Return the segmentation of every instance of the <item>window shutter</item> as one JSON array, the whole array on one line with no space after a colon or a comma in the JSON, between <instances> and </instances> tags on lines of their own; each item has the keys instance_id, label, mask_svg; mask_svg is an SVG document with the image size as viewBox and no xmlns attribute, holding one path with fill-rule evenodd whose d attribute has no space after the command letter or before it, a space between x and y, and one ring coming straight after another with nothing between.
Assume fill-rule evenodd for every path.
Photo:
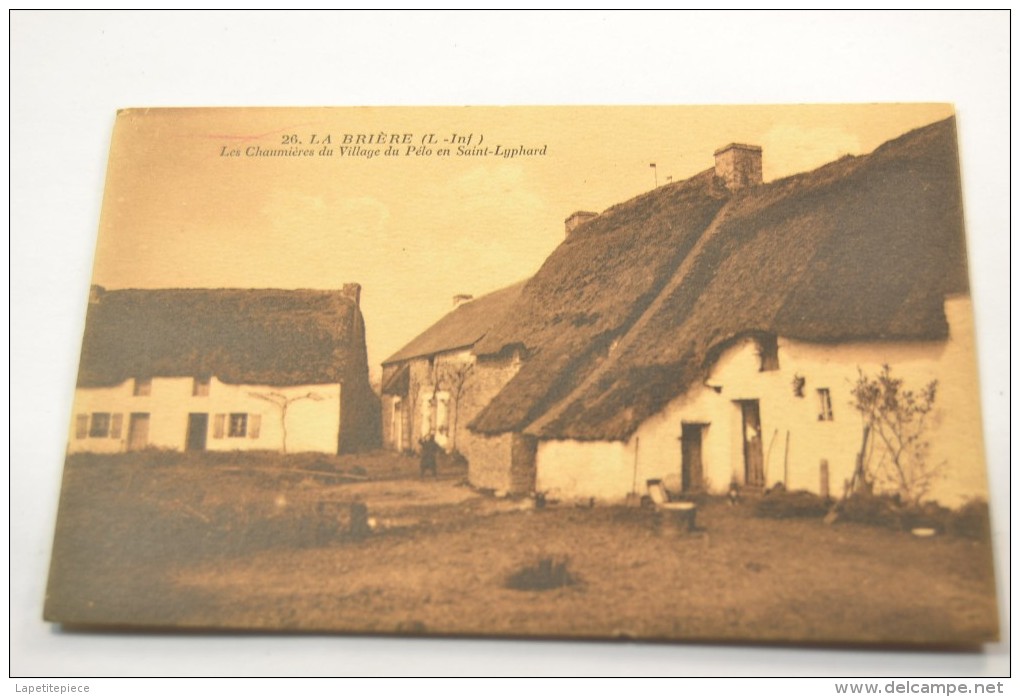
<instances>
[{"instance_id":1,"label":"window shutter","mask_svg":"<svg viewBox=\"0 0 1020 697\"><path fill-rule=\"evenodd\" d=\"M75 427L75 439L85 439L88 434L88 414L79 414L76 416Z\"/></svg>"},{"instance_id":2,"label":"window shutter","mask_svg":"<svg viewBox=\"0 0 1020 697\"><path fill-rule=\"evenodd\" d=\"M118 413L111 416L110 438L118 439L121 438L123 418L122 414Z\"/></svg>"},{"instance_id":3,"label":"window shutter","mask_svg":"<svg viewBox=\"0 0 1020 697\"><path fill-rule=\"evenodd\" d=\"M213 439L221 439L224 437L225 423L225 414L216 414L214 418Z\"/></svg>"},{"instance_id":4,"label":"window shutter","mask_svg":"<svg viewBox=\"0 0 1020 697\"><path fill-rule=\"evenodd\" d=\"M832 421L833 417L830 391L827 387L816 390L819 398L819 411L818 420L823 421Z\"/></svg>"},{"instance_id":5,"label":"window shutter","mask_svg":"<svg viewBox=\"0 0 1020 697\"><path fill-rule=\"evenodd\" d=\"M254 439L258 439L260 435L261 415L259 414L250 414L248 420L248 424L249 438Z\"/></svg>"}]
</instances>

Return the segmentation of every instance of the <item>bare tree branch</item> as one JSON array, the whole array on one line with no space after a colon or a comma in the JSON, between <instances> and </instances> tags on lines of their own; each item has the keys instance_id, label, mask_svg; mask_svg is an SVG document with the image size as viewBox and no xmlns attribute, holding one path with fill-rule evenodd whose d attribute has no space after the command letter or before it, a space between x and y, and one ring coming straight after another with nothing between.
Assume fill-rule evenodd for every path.
<instances>
[{"instance_id":1,"label":"bare tree branch","mask_svg":"<svg viewBox=\"0 0 1020 697\"><path fill-rule=\"evenodd\" d=\"M276 392L261 393L255 392L248 392L249 396L271 403L279 410L282 433L282 442L281 453L287 453L287 412L289 408L293 403L304 400L320 401L324 399L320 394L313 392L309 392L305 394L292 397L288 397L282 393Z\"/></svg>"},{"instance_id":2,"label":"bare tree branch","mask_svg":"<svg viewBox=\"0 0 1020 697\"><path fill-rule=\"evenodd\" d=\"M928 458L929 442L926 437L929 426L927 416L933 410L937 391L937 381L931 381L919 393L905 388L903 380L893 377L891 367L885 364L877 376L869 376L859 369L859 377L852 391L853 405L884 446L884 452L877 465L872 467L870 454L866 475L870 479L869 484L879 481L894 486L904 502L916 505L926 496L934 482L941 473L941 465L931 463Z\"/></svg>"}]
</instances>

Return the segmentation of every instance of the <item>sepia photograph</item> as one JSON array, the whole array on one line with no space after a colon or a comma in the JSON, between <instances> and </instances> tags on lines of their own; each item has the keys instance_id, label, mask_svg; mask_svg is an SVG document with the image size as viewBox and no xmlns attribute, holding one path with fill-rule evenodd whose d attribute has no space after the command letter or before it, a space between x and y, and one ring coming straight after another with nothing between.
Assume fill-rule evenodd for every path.
<instances>
[{"instance_id":1,"label":"sepia photograph","mask_svg":"<svg viewBox=\"0 0 1020 697\"><path fill-rule=\"evenodd\" d=\"M302 679L298 689L334 689L340 676L595 676L684 678L682 688L724 689L754 675L763 692L999 692L1010 671L1010 577L1009 24L1003 11L15 11L10 14L10 675L16 692L160 690L221 691L224 676L245 692L277 689L260 677Z\"/></svg>"},{"instance_id":2,"label":"sepia photograph","mask_svg":"<svg viewBox=\"0 0 1020 697\"><path fill-rule=\"evenodd\" d=\"M1000 637L956 118L949 103L803 105L122 109L113 131L44 611L46 620L72 628L321 632L346 634L975 648Z\"/></svg>"}]
</instances>

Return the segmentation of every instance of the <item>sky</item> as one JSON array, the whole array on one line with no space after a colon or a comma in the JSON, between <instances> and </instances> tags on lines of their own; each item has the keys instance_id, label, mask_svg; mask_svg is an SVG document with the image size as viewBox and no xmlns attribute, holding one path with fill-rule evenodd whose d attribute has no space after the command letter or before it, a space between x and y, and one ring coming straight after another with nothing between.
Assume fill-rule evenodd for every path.
<instances>
[{"instance_id":1,"label":"sky","mask_svg":"<svg viewBox=\"0 0 1020 697\"><path fill-rule=\"evenodd\" d=\"M864 154L902 133L952 115L952 106L943 104L795 106L205 109L125 110L118 115L112 142L92 281L109 289L193 287L338 288L345 283L361 283L370 367L376 376L382 361L452 309L452 296L462 293L478 296L532 276L564 237L563 219L576 210L601 211L669 181L679 181L713 166L713 151L732 141L762 146L765 181L812 169L847 154ZM313 156L260 156L252 150L312 150ZM396 143L397 156L388 156L379 138ZM532 152L505 158L504 151L522 148ZM361 152L340 151L358 143Z\"/></svg>"}]
</instances>

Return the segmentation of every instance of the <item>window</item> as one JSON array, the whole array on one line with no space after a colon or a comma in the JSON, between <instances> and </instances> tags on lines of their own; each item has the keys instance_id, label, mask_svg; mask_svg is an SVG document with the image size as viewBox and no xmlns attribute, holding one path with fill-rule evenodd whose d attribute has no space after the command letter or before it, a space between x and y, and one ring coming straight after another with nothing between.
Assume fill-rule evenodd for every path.
<instances>
[{"instance_id":1,"label":"window","mask_svg":"<svg viewBox=\"0 0 1020 697\"><path fill-rule=\"evenodd\" d=\"M830 391L828 388L821 388L816 391L819 397L819 408L818 421L833 421L833 415Z\"/></svg>"},{"instance_id":2,"label":"window","mask_svg":"<svg viewBox=\"0 0 1020 697\"><path fill-rule=\"evenodd\" d=\"M215 414L213 420L212 437L216 439L229 438L247 438L256 439L260 437L261 423L261 415L255 414L250 415L245 413L233 413L229 414Z\"/></svg>"},{"instance_id":3,"label":"window","mask_svg":"<svg viewBox=\"0 0 1020 697\"><path fill-rule=\"evenodd\" d=\"M759 370L762 372L779 370L778 347L777 337L774 335L767 335L762 337L758 341L758 348L760 360L760 366Z\"/></svg>"},{"instance_id":4,"label":"window","mask_svg":"<svg viewBox=\"0 0 1020 697\"><path fill-rule=\"evenodd\" d=\"M196 377L193 381L193 390L192 392L193 396L209 396L210 383L212 381L207 377Z\"/></svg>"},{"instance_id":5,"label":"window","mask_svg":"<svg viewBox=\"0 0 1020 697\"><path fill-rule=\"evenodd\" d=\"M804 391L806 383L806 378L799 374L795 374L792 381L793 392L795 397L799 398L803 398L805 395Z\"/></svg>"},{"instance_id":6,"label":"window","mask_svg":"<svg viewBox=\"0 0 1020 697\"><path fill-rule=\"evenodd\" d=\"M247 427L248 415L244 413L233 413L229 415L229 424L228 437L235 438L239 437L244 438L247 434Z\"/></svg>"},{"instance_id":7,"label":"window","mask_svg":"<svg viewBox=\"0 0 1020 697\"><path fill-rule=\"evenodd\" d=\"M449 393L445 392L436 392L435 413L435 429L438 434L442 436L447 436L449 432L449 414L450 410L449 406L450 398Z\"/></svg>"},{"instance_id":8,"label":"window","mask_svg":"<svg viewBox=\"0 0 1020 697\"><path fill-rule=\"evenodd\" d=\"M109 436L110 430L111 413L92 413L89 431L89 438L104 438Z\"/></svg>"},{"instance_id":9,"label":"window","mask_svg":"<svg viewBox=\"0 0 1020 697\"><path fill-rule=\"evenodd\" d=\"M134 382L133 395L136 396L148 396L151 394L152 382L151 378L136 378Z\"/></svg>"},{"instance_id":10,"label":"window","mask_svg":"<svg viewBox=\"0 0 1020 697\"><path fill-rule=\"evenodd\" d=\"M89 428L89 418L87 414L77 414L75 421L75 439L84 439L88 436Z\"/></svg>"}]
</instances>

